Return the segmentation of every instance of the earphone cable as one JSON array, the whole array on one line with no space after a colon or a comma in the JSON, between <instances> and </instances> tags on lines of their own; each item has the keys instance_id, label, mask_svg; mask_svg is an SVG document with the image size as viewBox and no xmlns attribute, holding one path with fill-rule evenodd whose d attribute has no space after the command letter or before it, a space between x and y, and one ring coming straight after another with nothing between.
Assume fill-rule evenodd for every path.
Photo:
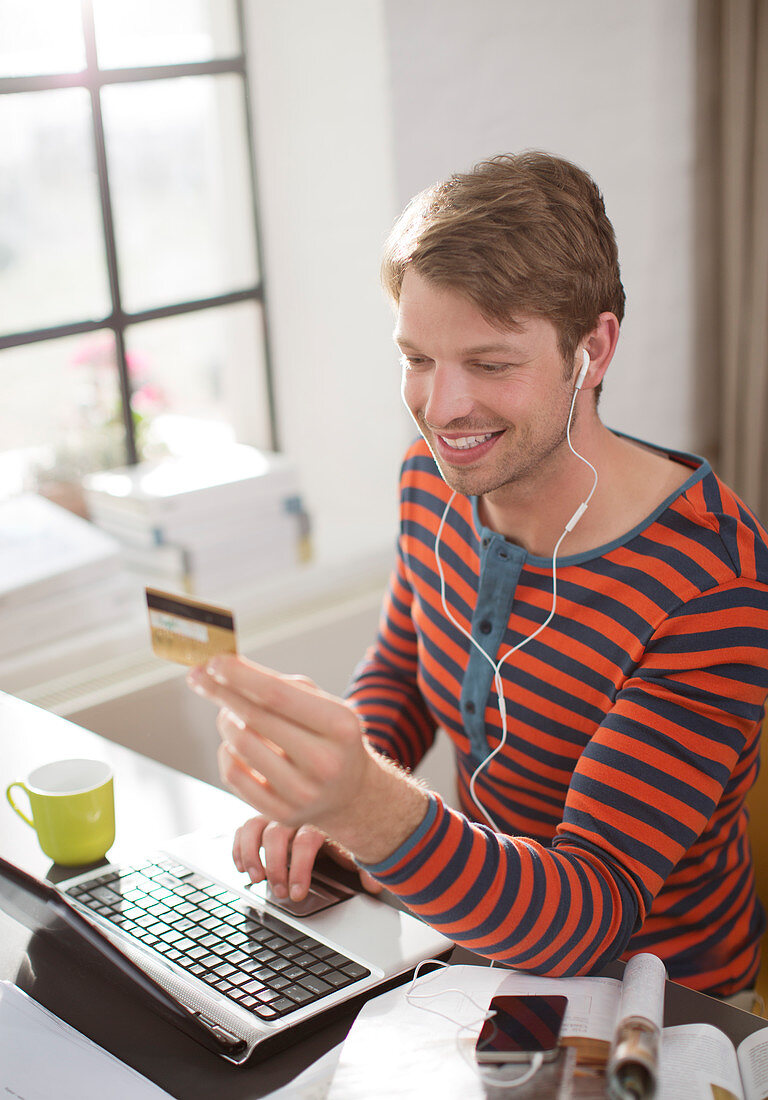
<instances>
[{"instance_id":1,"label":"earphone cable","mask_svg":"<svg viewBox=\"0 0 768 1100\"><path fill-rule=\"evenodd\" d=\"M456 618L449 609L446 598L446 584L444 570L439 548L446 520L457 492L453 489L444 510L437 531L434 550L440 583L440 592L442 607L448 618L490 664L494 674L494 685L497 695L501 729L501 736L498 744L477 766L470 779L468 788L471 798L486 820L495 831L500 831L498 825L482 804L476 792L477 778L504 747L508 736L508 721L506 701L504 694L501 667L508 658L538 636L548 625L554 617L557 603L557 558L560 546L566 536L576 525L586 510L598 484L597 468L574 448L571 439L571 424L579 389L577 386L572 397L566 431L567 444L572 453L589 468L593 475L593 484L585 499L569 520L554 547L552 558L552 601L550 610L545 620L529 635L507 650L496 663L472 635Z\"/></svg>"}]
</instances>

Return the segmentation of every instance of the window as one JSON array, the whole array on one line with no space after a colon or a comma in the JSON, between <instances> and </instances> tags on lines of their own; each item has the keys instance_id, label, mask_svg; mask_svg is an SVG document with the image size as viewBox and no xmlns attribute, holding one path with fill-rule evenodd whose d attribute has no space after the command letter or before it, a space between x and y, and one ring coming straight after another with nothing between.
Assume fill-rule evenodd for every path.
<instances>
[{"instance_id":1,"label":"window","mask_svg":"<svg viewBox=\"0 0 768 1100\"><path fill-rule=\"evenodd\" d=\"M260 266L241 0L0 0L0 303L0 384L3 394L0 470L6 492L14 477L19 482L75 479L86 472L230 438L276 450L277 443Z\"/></svg>"}]
</instances>

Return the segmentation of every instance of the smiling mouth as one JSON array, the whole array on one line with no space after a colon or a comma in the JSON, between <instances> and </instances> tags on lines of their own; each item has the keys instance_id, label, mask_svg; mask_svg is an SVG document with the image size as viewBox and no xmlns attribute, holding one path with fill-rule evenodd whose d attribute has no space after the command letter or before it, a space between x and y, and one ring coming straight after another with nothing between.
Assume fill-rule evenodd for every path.
<instances>
[{"instance_id":1,"label":"smiling mouth","mask_svg":"<svg viewBox=\"0 0 768 1100\"><path fill-rule=\"evenodd\" d=\"M439 438L444 445L450 449L455 450L467 450L475 447L487 442L495 436L502 434L501 432L492 432L486 434L459 437L451 439L441 435Z\"/></svg>"}]
</instances>

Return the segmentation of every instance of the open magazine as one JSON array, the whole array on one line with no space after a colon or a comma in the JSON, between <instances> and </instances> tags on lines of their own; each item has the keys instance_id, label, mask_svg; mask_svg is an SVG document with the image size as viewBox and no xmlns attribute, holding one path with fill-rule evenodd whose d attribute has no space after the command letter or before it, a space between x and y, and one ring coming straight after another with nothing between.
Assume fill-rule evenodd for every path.
<instances>
[{"instance_id":1,"label":"open magazine","mask_svg":"<svg viewBox=\"0 0 768 1100\"><path fill-rule=\"evenodd\" d=\"M650 955L637 955L626 966L617 1021L606 1071L609 1095L619 1100L630 1100L654 1096L659 1100L764 1100L768 1095L768 1026L750 1035L735 1048L729 1037L711 1024L691 1024L662 1028L665 972L660 960Z\"/></svg>"},{"instance_id":2,"label":"open magazine","mask_svg":"<svg viewBox=\"0 0 768 1100\"><path fill-rule=\"evenodd\" d=\"M460 964L422 974L415 982L372 999L361 1010L343 1046L328 1095L329 1100L352 1100L364 1094L368 1100L389 1100L393 1096L439 1095L442 1100L483 1100L487 1093L474 1060L474 1046L491 998L511 994L563 994L569 999L561 1031L560 1045L571 1050L567 1063L572 1069L575 1052L576 1076L605 1077L605 1092L617 1100L634 1100L654 1096L654 1100L760 1100L768 1099L768 1026L745 1039L736 1051L728 1036L709 1024L692 1024L662 1029L665 969L656 956L636 955L626 966L623 980L603 977L545 978L505 969ZM538 1079L534 1078L514 1096L535 1096Z\"/></svg>"},{"instance_id":3,"label":"open magazine","mask_svg":"<svg viewBox=\"0 0 768 1100\"><path fill-rule=\"evenodd\" d=\"M730 1039L716 1027L708 1024L688 1024L663 1029L657 1100L699 1100L764 1100L768 1095L768 1027L751 1034L735 1048Z\"/></svg>"}]
</instances>

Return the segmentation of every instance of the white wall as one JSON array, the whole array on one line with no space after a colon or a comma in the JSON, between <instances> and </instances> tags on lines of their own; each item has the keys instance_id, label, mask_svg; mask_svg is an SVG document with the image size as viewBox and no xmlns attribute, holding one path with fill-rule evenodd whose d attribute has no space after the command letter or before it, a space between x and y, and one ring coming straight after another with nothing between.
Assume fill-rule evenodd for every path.
<instances>
[{"instance_id":1,"label":"white wall","mask_svg":"<svg viewBox=\"0 0 768 1100\"><path fill-rule=\"evenodd\" d=\"M391 338L392 314L379 288L378 267L382 243L396 215L388 74L382 8L378 0L249 0L247 8L262 228L271 337L283 447L298 460L308 504L315 519L317 545L323 554L350 538L357 545L395 543L397 470L411 431L400 402L397 360Z\"/></svg>"},{"instance_id":2,"label":"white wall","mask_svg":"<svg viewBox=\"0 0 768 1100\"><path fill-rule=\"evenodd\" d=\"M351 537L358 542L385 542L393 529L395 480L400 453L412 430L399 405L396 361L390 343L391 319L377 282L381 243L396 213L415 190L496 152L537 146L573 158L597 178L617 232L628 305L622 340L604 389L601 410L608 424L659 442L696 450L707 446L706 426L695 420L691 314L694 0L535 0L303 0L248 0L261 205L274 360L284 446L299 459L322 550Z\"/></svg>"},{"instance_id":3,"label":"white wall","mask_svg":"<svg viewBox=\"0 0 768 1100\"><path fill-rule=\"evenodd\" d=\"M673 446L696 448L703 444L693 417L692 323L691 318L694 0L535 0L385 0L391 68L398 200L400 204L422 187L496 153L538 148L573 159L596 179L617 233L628 308L619 351L605 383L601 412L607 424Z\"/></svg>"}]
</instances>

